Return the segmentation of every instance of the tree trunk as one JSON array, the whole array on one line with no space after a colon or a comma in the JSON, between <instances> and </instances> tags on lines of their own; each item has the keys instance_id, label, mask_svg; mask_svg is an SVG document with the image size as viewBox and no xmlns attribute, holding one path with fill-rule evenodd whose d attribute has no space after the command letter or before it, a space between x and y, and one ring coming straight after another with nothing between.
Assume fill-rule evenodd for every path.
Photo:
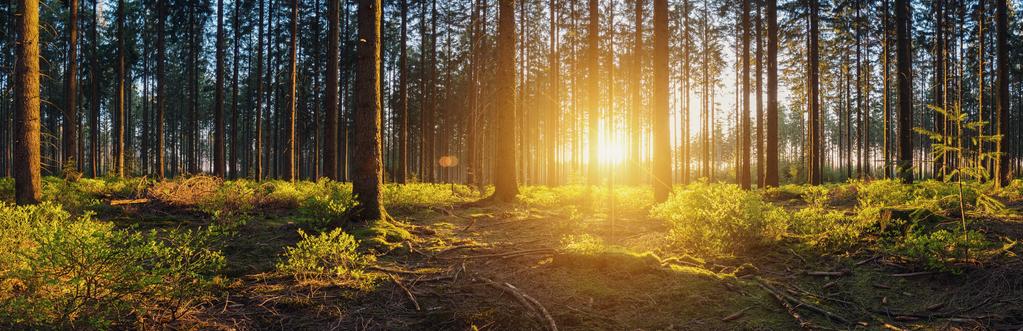
<instances>
[{"instance_id":1,"label":"tree trunk","mask_svg":"<svg viewBox=\"0 0 1023 331\"><path fill-rule=\"evenodd\" d=\"M380 23L382 12L381 0L358 0L358 41L356 59L356 75L354 95L357 102L354 117L356 130L353 155L354 169L352 178L353 188L358 204L353 215L354 220L359 221L381 220L387 217L381 200L382 184L381 118L382 106L380 102L381 58L381 36Z\"/></svg>"},{"instance_id":2,"label":"tree trunk","mask_svg":"<svg viewBox=\"0 0 1023 331\"><path fill-rule=\"evenodd\" d=\"M89 172L90 176L94 178L98 177L100 165L99 131L100 107L100 84L102 74L99 68L98 39L99 12L98 8L98 0L93 0L93 11L92 38L91 52L92 58L90 62L90 114L89 118L90 132L90 165Z\"/></svg>"},{"instance_id":3,"label":"tree trunk","mask_svg":"<svg viewBox=\"0 0 1023 331\"><path fill-rule=\"evenodd\" d=\"M324 99L326 120L325 127L324 161L323 170L328 179L338 180L337 152L338 144L337 132L338 128L339 86L339 57L340 5L339 0L328 0L327 7L328 32L327 37L326 90Z\"/></svg>"},{"instance_id":4,"label":"tree trunk","mask_svg":"<svg viewBox=\"0 0 1023 331\"><path fill-rule=\"evenodd\" d=\"M495 79L496 89L496 97L495 104L497 113L496 156L494 167L495 190L492 199L504 202L514 201L518 193L515 164L516 154L514 135L515 115L515 57L516 34L515 27L514 0L498 0L499 6L496 73Z\"/></svg>"},{"instance_id":5,"label":"tree trunk","mask_svg":"<svg viewBox=\"0 0 1023 331\"><path fill-rule=\"evenodd\" d=\"M164 128L164 122L166 102L165 60L166 56L165 37L165 21L167 5L165 0L157 0L156 31L157 35L156 74L157 95L156 98L157 126L156 130L157 148L157 152L156 175L159 180L165 178L165 151Z\"/></svg>"},{"instance_id":6,"label":"tree trunk","mask_svg":"<svg viewBox=\"0 0 1023 331\"><path fill-rule=\"evenodd\" d=\"M642 127L640 122L641 114L644 110L642 97L643 87L642 81L643 73L644 46L643 45L643 4L645 0L635 0L635 32L634 41L631 86L632 90L631 92L632 106L629 112L628 123L628 134L630 142L628 160L632 161L627 163L628 181L633 184L639 184L646 172L642 168ZM654 179L655 186L658 179Z\"/></svg>"},{"instance_id":7,"label":"tree trunk","mask_svg":"<svg viewBox=\"0 0 1023 331\"><path fill-rule=\"evenodd\" d=\"M588 10L589 16L587 28L587 48L586 59L587 67L586 94L588 118L588 141L587 184L592 185L598 184L598 159L599 150L598 133L600 100L598 59L599 51L598 43L599 19L600 14L598 0L588 0Z\"/></svg>"},{"instance_id":8,"label":"tree trunk","mask_svg":"<svg viewBox=\"0 0 1023 331\"><path fill-rule=\"evenodd\" d=\"M740 186L747 190L751 188L751 179L750 175L751 165L751 141L750 104L749 100L750 90L750 37L751 33L750 24L750 0L742 0L741 10L742 40L741 50L742 62L741 105L742 109L740 123L742 128L741 147L741 160L739 170L739 176Z\"/></svg>"},{"instance_id":9,"label":"tree trunk","mask_svg":"<svg viewBox=\"0 0 1023 331\"><path fill-rule=\"evenodd\" d=\"M896 38L898 94L898 130L899 152L898 177L905 183L913 183L913 143L912 130L913 120L912 97L912 53L910 35L910 29L912 25L911 9L909 0L896 0Z\"/></svg>"},{"instance_id":10,"label":"tree trunk","mask_svg":"<svg viewBox=\"0 0 1023 331\"><path fill-rule=\"evenodd\" d=\"M996 15L995 19L997 37L996 46L997 77L996 96L996 108L997 120L996 135L1000 138L996 142L996 152L995 167L996 175L994 179L997 187L1008 185L1012 178L1010 171L1009 153L1011 149L1007 148L1010 140L1005 136L1009 131L1009 116L1010 106L1009 83L1009 67L1008 42L1009 38L1008 11L1008 0L996 0Z\"/></svg>"},{"instance_id":11,"label":"tree trunk","mask_svg":"<svg viewBox=\"0 0 1023 331\"><path fill-rule=\"evenodd\" d=\"M809 122L808 139L809 143L808 164L808 180L811 185L818 185L822 183L821 164L821 127L821 120L819 96L819 48L818 43L819 31L818 27L819 13L819 0L810 0L808 55L808 118Z\"/></svg>"},{"instance_id":12,"label":"tree trunk","mask_svg":"<svg viewBox=\"0 0 1023 331\"><path fill-rule=\"evenodd\" d=\"M408 66L408 0L401 0L400 4L401 26L399 65L400 75L399 79L398 108L398 128L399 132L397 153L398 159L395 176L397 182L403 184L407 182L408 172L408 121L409 117L408 92L409 71Z\"/></svg>"},{"instance_id":13,"label":"tree trunk","mask_svg":"<svg viewBox=\"0 0 1023 331\"><path fill-rule=\"evenodd\" d=\"M217 9L216 54L214 105L214 140L213 144L214 152L214 157L213 176L222 177L226 176L225 147L224 91L224 83L225 75L224 71L225 59L225 38L223 14L223 0L217 0Z\"/></svg>"},{"instance_id":14,"label":"tree trunk","mask_svg":"<svg viewBox=\"0 0 1023 331\"><path fill-rule=\"evenodd\" d=\"M68 31L68 62L67 73L65 79L65 114L63 130L63 146L64 166L69 166L73 169L77 169L79 160L77 155L78 133L77 129L78 121L77 96L77 74L78 66L77 57L78 41L78 0L68 0L69 12Z\"/></svg>"},{"instance_id":15,"label":"tree trunk","mask_svg":"<svg viewBox=\"0 0 1023 331\"><path fill-rule=\"evenodd\" d=\"M230 136L229 178L235 179L238 178L240 169L239 154L241 151L239 138L239 118L240 116L238 107L239 87L239 51L241 38L240 23L240 1L233 4L234 13L232 17L234 37L233 41L232 80L232 96Z\"/></svg>"},{"instance_id":16,"label":"tree trunk","mask_svg":"<svg viewBox=\"0 0 1023 331\"><path fill-rule=\"evenodd\" d=\"M283 174L284 179L291 181L296 180L296 174L295 170L296 162L296 134L295 130L296 126L297 106L297 82L298 74L297 70L298 14L299 0L292 0L290 57L289 106L286 115L284 124L286 144L284 147L286 150L284 157ZM364 0L359 2L362 3L367 2Z\"/></svg>"},{"instance_id":17,"label":"tree trunk","mask_svg":"<svg viewBox=\"0 0 1023 331\"><path fill-rule=\"evenodd\" d=\"M654 0L653 4L654 8L653 69L654 78L653 83L653 105L652 109L653 113L653 174L655 201L662 202L668 199L672 188L671 155L671 146L669 126L669 91L668 81L670 73L668 62L668 42L669 38L668 25L668 18L669 14L667 0Z\"/></svg>"},{"instance_id":18,"label":"tree trunk","mask_svg":"<svg viewBox=\"0 0 1023 331\"><path fill-rule=\"evenodd\" d=\"M775 187L779 186L778 161L778 98L777 53L778 44L777 7L776 0L766 0L765 7L765 16L767 23L767 57L766 61L767 81L766 143L765 185L769 187Z\"/></svg>"},{"instance_id":19,"label":"tree trunk","mask_svg":"<svg viewBox=\"0 0 1023 331\"><path fill-rule=\"evenodd\" d=\"M14 117L14 153L15 201L20 205L39 203L41 198L40 153L40 120L39 21L38 0L18 0L17 5L19 12L16 16L16 51Z\"/></svg>"},{"instance_id":20,"label":"tree trunk","mask_svg":"<svg viewBox=\"0 0 1023 331\"><path fill-rule=\"evenodd\" d=\"M114 167L115 175L122 178L125 174L124 168L125 128L126 110L125 97L127 85L126 72L126 51L125 41L126 37L124 29L126 17L124 0L119 0L117 12L118 20L118 48L117 71L117 83L113 121L114 126L113 131L114 139Z\"/></svg>"}]
</instances>

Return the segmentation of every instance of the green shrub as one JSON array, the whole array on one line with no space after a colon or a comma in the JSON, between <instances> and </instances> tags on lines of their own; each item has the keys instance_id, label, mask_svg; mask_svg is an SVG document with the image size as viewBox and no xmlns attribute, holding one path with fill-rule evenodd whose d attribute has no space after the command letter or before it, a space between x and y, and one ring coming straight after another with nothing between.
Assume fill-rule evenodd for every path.
<instances>
[{"instance_id":1,"label":"green shrub","mask_svg":"<svg viewBox=\"0 0 1023 331\"><path fill-rule=\"evenodd\" d=\"M802 198L807 186L798 185L794 184L787 184L777 187L770 187L764 190L763 193L764 197L771 200L779 201L792 200Z\"/></svg>"},{"instance_id":2,"label":"green shrub","mask_svg":"<svg viewBox=\"0 0 1023 331\"><path fill-rule=\"evenodd\" d=\"M915 263L929 270L959 272L958 264L971 262L983 256L985 250L991 248L994 244L986 240L983 234L972 229L964 233L961 229L950 231L943 229L929 232L915 224L910 226L904 235L882 238L880 246L885 253L911 263Z\"/></svg>"},{"instance_id":3,"label":"green shrub","mask_svg":"<svg viewBox=\"0 0 1023 331\"><path fill-rule=\"evenodd\" d=\"M787 215L782 209L764 201L759 194L741 189L737 185L697 183L675 193L664 203L654 206L650 213L653 217L669 221L673 225L667 237L671 248L700 254L719 255L740 254L775 242L786 232L787 222Z\"/></svg>"},{"instance_id":4,"label":"green shrub","mask_svg":"<svg viewBox=\"0 0 1023 331\"><path fill-rule=\"evenodd\" d=\"M322 192L313 195L302 202L301 207L303 214L307 215L314 222L313 226L321 226L325 225L331 221L341 218L350 208L354 207L356 203L352 192L351 185L342 183L326 181L320 184L323 188Z\"/></svg>"},{"instance_id":5,"label":"green shrub","mask_svg":"<svg viewBox=\"0 0 1023 331\"><path fill-rule=\"evenodd\" d=\"M408 183L406 184L391 184L385 185L382 194L382 200L385 205L391 207L416 207L432 205L447 205L470 201L469 198L476 197L470 188L464 185L457 185L429 183Z\"/></svg>"},{"instance_id":6,"label":"green shrub","mask_svg":"<svg viewBox=\"0 0 1023 331\"><path fill-rule=\"evenodd\" d=\"M376 260L374 255L363 255L356 251L358 244L354 237L344 232L340 228L314 236L310 236L300 229L298 232L302 240L293 247L286 248L283 259L277 265L277 271L294 276L297 280L322 279L328 279L346 285L361 287L373 278L364 271L365 267Z\"/></svg>"},{"instance_id":7,"label":"green shrub","mask_svg":"<svg viewBox=\"0 0 1023 331\"><path fill-rule=\"evenodd\" d=\"M818 186L812 186L806 187L802 195L803 200L811 207L822 208L826 206L830 200L829 189L824 186L816 185Z\"/></svg>"},{"instance_id":8,"label":"green shrub","mask_svg":"<svg viewBox=\"0 0 1023 331\"><path fill-rule=\"evenodd\" d=\"M855 181L856 189L858 193L858 200L861 207L872 207L899 206L910 202L914 199L913 194L912 186L903 184L899 180L889 179L884 180L862 181Z\"/></svg>"},{"instance_id":9,"label":"green shrub","mask_svg":"<svg viewBox=\"0 0 1023 331\"><path fill-rule=\"evenodd\" d=\"M88 214L74 219L59 206L48 203L36 206L15 207L0 203L0 325L33 328L104 328L139 321L172 319L190 307L197 298L202 298L211 281L211 276L224 264L220 252L207 248L211 240L207 232L178 231L141 233L114 229L113 223L94 221Z\"/></svg>"},{"instance_id":10,"label":"green shrub","mask_svg":"<svg viewBox=\"0 0 1023 331\"><path fill-rule=\"evenodd\" d=\"M816 247L836 250L849 248L861 238L861 234L869 228L870 223L860 221L858 218L848 216L842 211L829 211L820 207L807 207L792 214L789 230L809 244Z\"/></svg>"}]
</instances>

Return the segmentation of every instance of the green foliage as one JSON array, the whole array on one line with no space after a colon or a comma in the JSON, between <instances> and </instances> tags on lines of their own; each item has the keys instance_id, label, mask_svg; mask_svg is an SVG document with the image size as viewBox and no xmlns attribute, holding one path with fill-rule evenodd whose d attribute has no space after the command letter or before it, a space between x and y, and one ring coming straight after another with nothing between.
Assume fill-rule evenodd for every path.
<instances>
[{"instance_id":1,"label":"green foliage","mask_svg":"<svg viewBox=\"0 0 1023 331\"><path fill-rule=\"evenodd\" d=\"M829 190L826 186L810 186L806 187L802 195L803 200L811 207L822 208L826 206L830 200Z\"/></svg>"},{"instance_id":2,"label":"green foliage","mask_svg":"<svg viewBox=\"0 0 1023 331\"><path fill-rule=\"evenodd\" d=\"M538 186L528 186L520 187L520 192L518 198L519 202L531 208L548 209L574 208L576 212L599 213L608 213L612 205L611 201L613 197L615 211L620 214L643 213L653 205L653 190L647 186L615 186L613 190L606 186L567 185L558 187Z\"/></svg>"},{"instance_id":3,"label":"green foliage","mask_svg":"<svg viewBox=\"0 0 1023 331\"><path fill-rule=\"evenodd\" d=\"M301 228L298 232L302 239L295 246L286 248L283 259L277 265L277 271L294 276L297 280L308 280L313 279L334 281L344 285L359 287L367 286L372 280L372 276L363 271L365 267L375 261L375 256L360 254L357 250L358 244L354 237L338 229L312 236L307 235Z\"/></svg>"},{"instance_id":4,"label":"green foliage","mask_svg":"<svg viewBox=\"0 0 1023 331\"><path fill-rule=\"evenodd\" d=\"M959 264L972 262L984 255L984 250L991 248L994 244L986 240L982 233L971 230L964 232L960 229L950 231L943 229L930 232L923 228L914 224L902 235L883 238L879 244L884 253L921 266L930 270L949 272L960 272Z\"/></svg>"},{"instance_id":5,"label":"green foliage","mask_svg":"<svg viewBox=\"0 0 1023 331\"><path fill-rule=\"evenodd\" d=\"M323 181L319 184L320 188L320 192L312 195L302 202L300 210L314 221L314 226L323 226L334 220L341 218L350 208L354 207L356 203L352 192L351 185L347 184L329 181Z\"/></svg>"},{"instance_id":6,"label":"green foliage","mask_svg":"<svg viewBox=\"0 0 1023 331\"><path fill-rule=\"evenodd\" d=\"M48 203L36 206L15 207L0 203L0 326L77 328L106 328L136 320L163 320L175 318L206 293L213 275L223 264L223 256L217 251L207 248L212 240L207 231L177 231L141 233L114 229L113 223L94 221L88 214L75 219L59 206Z\"/></svg>"},{"instance_id":7,"label":"green foliage","mask_svg":"<svg viewBox=\"0 0 1023 331\"><path fill-rule=\"evenodd\" d=\"M844 212L832 210L830 211L818 206L812 206L800 210L792 214L790 226L790 231L812 246L832 250L846 249L852 246L861 238L861 234L868 229L871 223L862 221L857 218L848 216Z\"/></svg>"},{"instance_id":8,"label":"green foliage","mask_svg":"<svg viewBox=\"0 0 1023 331\"><path fill-rule=\"evenodd\" d=\"M676 192L664 203L654 206L650 213L653 217L669 221L673 225L667 237L671 248L697 254L714 255L726 255L743 253L775 242L786 232L788 215L782 209L764 201L759 194L741 189L737 185L725 184L710 184L700 182Z\"/></svg>"},{"instance_id":9,"label":"green foliage","mask_svg":"<svg viewBox=\"0 0 1023 331\"><path fill-rule=\"evenodd\" d=\"M471 188L464 185L436 184L432 183L409 183L407 184L391 184L385 185L382 195L383 202L386 206L399 208L406 207L419 207L433 205L447 205L471 201L476 197Z\"/></svg>"},{"instance_id":10,"label":"green foliage","mask_svg":"<svg viewBox=\"0 0 1023 331\"><path fill-rule=\"evenodd\" d=\"M778 187L770 187L764 190L763 193L764 197L771 200L780 201L799 199L799 198L803 197L805 191L808 186L792 184L786 184Z\"/></svg>"}]
</instances>

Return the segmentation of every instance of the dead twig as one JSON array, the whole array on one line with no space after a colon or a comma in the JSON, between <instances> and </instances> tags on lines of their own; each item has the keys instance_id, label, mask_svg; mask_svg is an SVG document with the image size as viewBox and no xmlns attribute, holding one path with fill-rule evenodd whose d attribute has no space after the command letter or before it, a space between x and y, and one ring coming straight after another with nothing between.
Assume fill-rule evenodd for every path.
<instances>
[{"instance_id":1,"label":"dead twig","mask_svg":"<svg viewBox=\"0 0 1023 331\"><path fill-rule=\"evenodd\" d=\"M803 274L810 276L814 276L835 277L839 277L848 275L850 273L847 271L807 271Z\"/></svg>"},{"instance_id":2,"label":"dead twig","mask_svg":"<svg viewBox=\"0 0 1023 331\"><path fill-rule=\"evenodd\" d=\"M735 320L740 318L744 316L745 312L755 307L751 306L742 309L736 312L721 319L722 322L727 322Z\"/></svg>"},{"instance_id":3,"label":"dead twig","mask_svg":"<svg viewBox=\"0 0 1023 331\"><path fill-rule=\"evenodd\" d=\"M553 253L555 250L551 248L542 248L538 249L532 249L509 252L502 253L488 254L468 256L454 257L441 257L442 259L449 258L507 258L533 254L544 253Z\"/></svg>"},{"instance_id":4,"label":"dead twig","mask_svg":"<svg viewBox=\"0 0 1023 331\"><path fill-rule=\"evenodd\" d=\"M484 277L477 276L476 278L481 280L488 285L507 293L510 294L518 300L520 304L529 309L530 313L536 315L545 320L547 328L551 331L558 331L555 321L543 306L536 300L530 297L509 283L500 284L494 281Z\"/></svg>"},{"instance_id":5,"label":"dead twig","mask_svg":"<svg viewBox=\"0 0 1023 331\"><path fill-rule=\"evenodd\" d=\"M397 285L405 292L407 296L413 303L415 307L416 311L420 311L421 308L416 299L414 295L409 288L404 285L399 279L392 274L388 274L388 275L396 285Z\"/></svg>"},{"instance_id":6,"label":"dead twig","mask_svg":"<svg viewBox=\"0 0 1023 331\"><path fill-rule=\"evenodd\" d=\"M935 273L931 271L922 271L920 272L900 273L889 275L892 277L911 277L929 275Z\"/></svg>"},{"instance_id":7,"label":"dead twig","mask_svg":"<svg viewBox=\"0 0 1023 331\"><path fill-rule=\"evenodd\" d=\"M396 269L380 266L368 266L367 269L375 270L387 273L399 274L414 275L420 275L440 273L442 271L430 271L410 270L406 270Z\"/></svg>"},{"instance_id":8,"label":"dead twig","mask_svg":"<svg viewBox=\"0 0 1023 331\"><path fill-rule=\"evenodd\" d=\"M791 302L801 307L804 307L810 310L825 316L832 320L840 322L844 324L850 324L849 320L845 318L819 307L794 297L782 291L776 289L761 278L755 277L756 281L764 288L773 294Z\"/></svg>"}]
</instances>

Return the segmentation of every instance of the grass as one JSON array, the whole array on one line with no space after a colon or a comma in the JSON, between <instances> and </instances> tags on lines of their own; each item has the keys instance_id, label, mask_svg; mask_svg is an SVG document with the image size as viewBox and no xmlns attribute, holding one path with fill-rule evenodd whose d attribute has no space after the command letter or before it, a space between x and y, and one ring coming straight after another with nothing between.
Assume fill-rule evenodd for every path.
<instances>
[{"instance_id":1,"label":"grass","mask_svg":"<svg viewBox=\"0 0 1023 331\"><path fill-rule=\"evenodd\" d=\"M0 328L149 328L154 325L191 329L332 328L433 329L489 328L534 329L544 324L516 300L477 280L482 277L509 284L543 304L561 328L571 330L643 328L790 329L799 325L754 279L762 278L795 297L875 328L887 323L901 327L935 328L948 320L897 319L898 313L949 313L988 300L989 305L973 314L1003 310L1023 301L1023 265L1018 263L1021 218L1011 209L1020 204L1019 183L997 190L988 185L967 182L968 231L963 233L956 221L958 188L931 180L907 186L893 181L856 181L818 186L792 185L748 192L729 184L701 183L677 187L667 203L656 204L648 187L522 186L519 203L499 206L465 204L486 195L459 185L426 184L386 185L383 199L394 219L334 228L328 226L355 205L349 183L224 180L200 176L158 182L144 179L44 179L44 205L34 209L1 205ZM82 284L77 276L53 273L75 266L79 273L103 271L101 279L122 279L92 283L93 293L122 293L67 307L64 295ZM799 307L804 322L840 329L850 328ZM12 181L0 179L0 200L13 200ZM987 195L1010 207L995 211L982 206ZM989 317L976 322L992 328L1012 321ZM145 198L149 201L112 207L109 201ZM891 277L921 271L933 272L924 277ZM812 276L812 272L840 272L834 277ZM78 259L75 265L58 258L70 254ZM927 308L943 302L946 308Z\"/></svg>"}]
</instances>

